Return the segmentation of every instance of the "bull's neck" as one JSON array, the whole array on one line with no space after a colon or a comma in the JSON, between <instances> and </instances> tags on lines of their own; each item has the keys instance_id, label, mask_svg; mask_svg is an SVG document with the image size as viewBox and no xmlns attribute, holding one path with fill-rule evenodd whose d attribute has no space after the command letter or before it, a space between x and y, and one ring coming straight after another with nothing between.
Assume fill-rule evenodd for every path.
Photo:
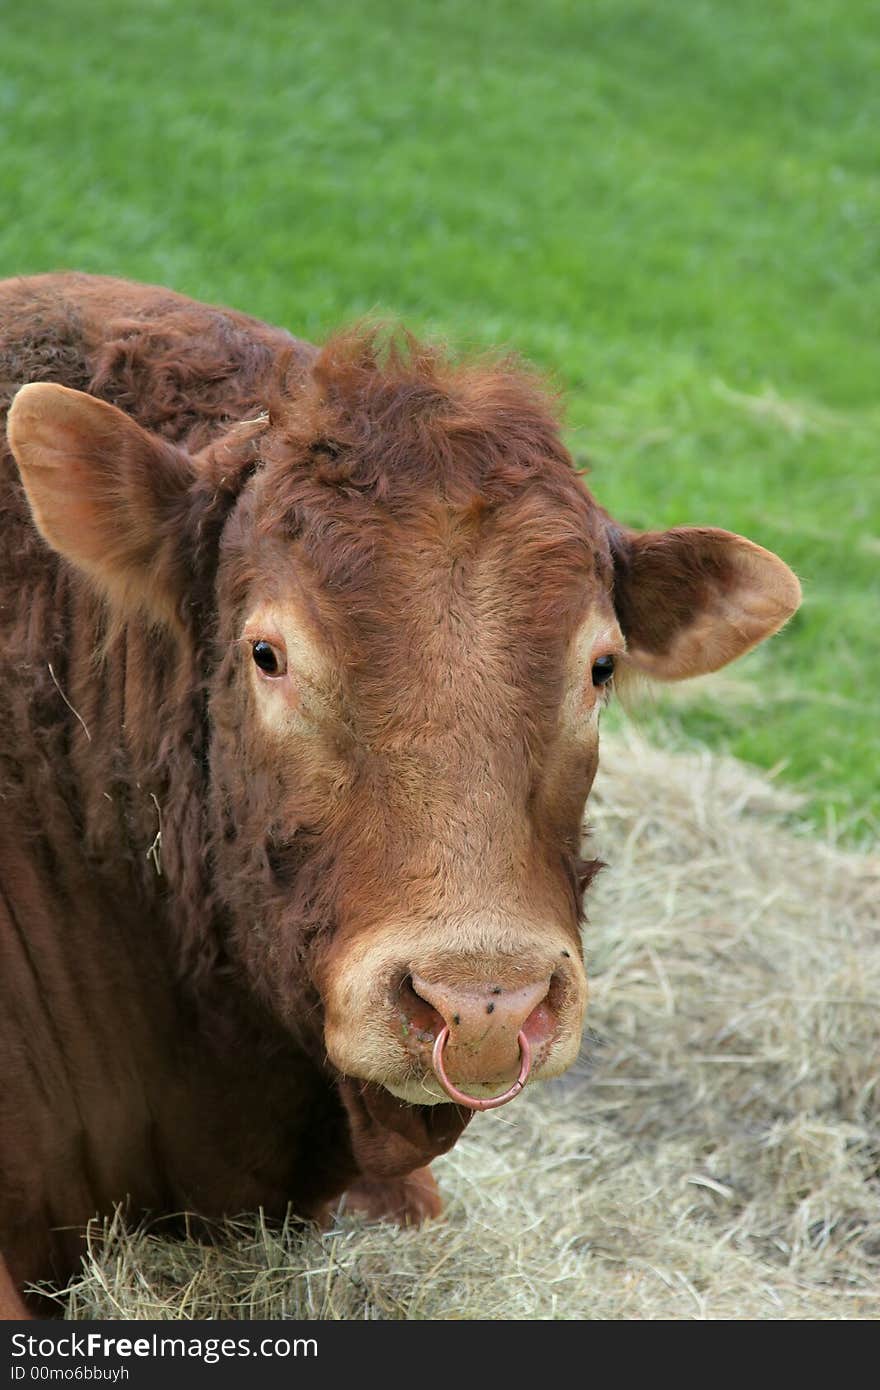
<instances>
[{"instance_id":1,"label":"bull's neck","mask_svg":"<svg viewBox=\"0 0 880 1390\"><path fill-rule=\"evenodd\" d=\"M194 919L209 911L210 891L205 819L208 756L203 684L197 649L135 617L106 641L106 620L97 601L77 585L71 594L71 641L60 669L49 672L66 727L67 756L72 782L69 793L82 828L82 847L92 870L121 885L122 874L145 908L186 933L195 930Z\"/></svg>"}]
</instances>

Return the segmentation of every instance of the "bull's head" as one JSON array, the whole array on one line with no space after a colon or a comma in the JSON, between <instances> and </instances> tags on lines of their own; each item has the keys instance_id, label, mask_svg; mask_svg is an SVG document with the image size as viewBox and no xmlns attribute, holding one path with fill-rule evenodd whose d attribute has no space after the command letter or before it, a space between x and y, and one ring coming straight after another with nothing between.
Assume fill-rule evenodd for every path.
<instances>
[{"instance_id":1,"label":"bull's head","mask_svg":"<svg viewBox=\"0 0 880 1390\"><path fill-rule=\"evenodd\" d=\"M354 335L326 347L305 384L269 403L266 418L239 426L195 456L148 433L111 405L51 384L25 387L10 414L10 437L37 525L49 544L94 580L119 614L138 610L202 655L211 733L209 810L216 886L228 912L228 947L254 988L293 1032L339 1072L415 1105L442 1103L462 1092L474 1107L510 1089L530 1056L533 1078L557 1076L578 1053L587 993L579 932L582 890L594 866L580 857L584 806L597 767L600 712L616 684L632 672L670 681L714 671L780 628L800 602L798 581L777 557L746 539L713 528L634 533L612 522L576 476L547 400L531 378L509 364L454 367L427 349L380 353L371 337ZM304 1018L304 981L314 1008Z\"/></svg>"}]
</instances>

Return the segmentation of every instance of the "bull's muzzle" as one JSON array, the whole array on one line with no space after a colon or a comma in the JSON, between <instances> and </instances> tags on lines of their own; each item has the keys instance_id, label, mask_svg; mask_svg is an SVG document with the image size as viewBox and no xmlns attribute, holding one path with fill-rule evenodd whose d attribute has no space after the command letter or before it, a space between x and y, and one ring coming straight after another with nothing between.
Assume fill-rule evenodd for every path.
<instances>
[{"instance_id":1,"label":"bull's muzzle","mask_svg":"<svg viewBox=\"0 0 880 1390\"><path fill-rule=\"evenodd\" d=\"M526 1084L560 1075L577 1057L588 988L579 952L569 933L550 923L537 928L488 922L449 928L443 941L435 924L429 938L422 923L391 927L367 940L355 939L328 964L325 989L325 1038L329 1060L344 1075L383 1085L398 1099L414 1105L456 1104L474 1111L494 1108L521 1093Z\"/></svg>"}]
</instances>

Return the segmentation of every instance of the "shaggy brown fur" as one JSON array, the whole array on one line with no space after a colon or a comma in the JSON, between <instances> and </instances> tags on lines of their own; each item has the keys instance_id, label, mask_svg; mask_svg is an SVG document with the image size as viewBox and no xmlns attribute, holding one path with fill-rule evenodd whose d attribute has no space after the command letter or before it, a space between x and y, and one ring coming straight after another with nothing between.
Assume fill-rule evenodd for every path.
<instances>
[{"instance_id":1,"label":"shaggy brown fur","mask_svg":"<svg viewBox=\"0 0 880 1390\"><path fill-rule=\"evenodd\" d=\"M371 1211L415 1219L438 1208L426 1164L455 1141L469 1115L453 1106L401 1103L369 1065L345 1077L327 1056L324 1008L365 943L398 921L424 935L428 960L474 986L491 911L505 915L497 961L514 989L546 923L566 945L548 999L557 1022L573 1015L581 890L592 869L579 859L581 814L596 766L595 738L564 725L574 640L586 621L615 625L612 595L634 662L672 679L697 669L720 664L779 626L796 604L796 582L774 556L722 532L673 532L658 546L612 526L575 477L548 398L532 377L508 362L459 366L408 340L385 349L369 331L337 337L320 353L277 329L152 288L82 276L55 276L0 284L0 388L4 410L23 383L54 382L122 408L129 421L67 392L22 393L9 429L15 452L0 455L0 1071L0 1244L15 1283L66 1278L76 1266L84 1223L126 1197L132 1213L196 1211L208 1217L254 1209L319 1216L347 1189ZM309 735L267 733L243 622L256 604L291 602L318 641L330 667L306 712ZM401 1053L378 975L374 1009L343 1024ZM595 705L589 666L576 677L578 709ZM419 1051L407 1055L408 1077L425 1073ZM532 931L517 962L518 921Z\"/></svg>"}]
</instances>

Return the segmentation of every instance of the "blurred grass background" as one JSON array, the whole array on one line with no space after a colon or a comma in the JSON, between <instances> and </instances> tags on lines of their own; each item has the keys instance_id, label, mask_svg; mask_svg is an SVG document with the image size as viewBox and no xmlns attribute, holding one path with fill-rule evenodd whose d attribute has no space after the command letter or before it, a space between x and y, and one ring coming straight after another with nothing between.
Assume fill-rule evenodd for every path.
<instances>
[{"instance_id":1,"label":"blurred grass background","mask_svg":"<svg viewBox=\"0 0 880 1390\"><path fill-rule=\"evenodd\" d=\"M644 719L675 744L696 739L772 768L810 793L813 818L851 839L873 837L880 814L880 577L880 289L880 12L873 0L534 0L332 0L285 4L278 0L45 0L31 7L0 1L0 275L70 267L160 282L196 297L234 305L313 339L374 308L463 347L508 344L549 371L569 399L570 442L600 500L621 519L641 527L688 523L725 525L779 551L803 577L807 602L784 635L705 688L661 701Z\"/></svg>"}]
</instances>

